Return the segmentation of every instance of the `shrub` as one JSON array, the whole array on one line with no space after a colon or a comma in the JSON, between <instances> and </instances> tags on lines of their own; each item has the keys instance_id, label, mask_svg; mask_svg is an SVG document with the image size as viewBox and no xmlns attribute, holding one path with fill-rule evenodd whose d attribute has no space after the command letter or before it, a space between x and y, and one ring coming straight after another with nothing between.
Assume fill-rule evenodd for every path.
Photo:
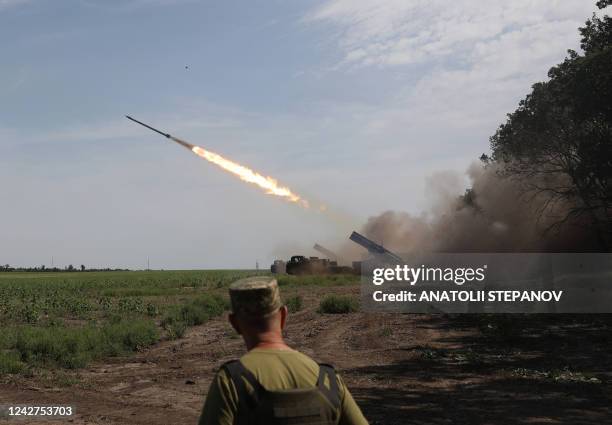
<instances>
[{"instance_id":1,"label":"shrub","mask_svg":"<svg viewBox=\"0 0 612 425\"><path fill-rule=\"evenodd\" d=\"M21 360L18 352L12 351L0 351L0 374L16 374L22 372L25 368L25 364Z\"/></svg>"},{"instance_id":2,"label":"shrub","mask_svg":"<svg viewBox=\"0 0 612 425\"><path fill-rule=\"evenodd\" d=\"M127 352L139 350L158 341L159 335L156 326L152 321L140 320L126 320L115 323L110 323L100 327L91 325L81 328L67 328L62 326L46 327L36 327L24 326L11 329L2 341L3 348L16 352L19 360L28 364L53 365L71 369L83 367L90 361L105 356L112 356ZM5 357L5 363L10 366L10 359Z\"/></svg>"},{"instance_id":3,"label":"shrub","mask_svg":"<svg viewBox=\"0 0 612 425\"><path fill-rule=\"evenodd\" d=\"M167 323L164 327L166 329L168 338L172 340L175 339L182 338L187 328L185 322L178 321L178 322Z\"/></svg>"},{"instance_id":4,"label":"shrub","mask_svg":"<svg viewBox=\"0 0 612 425\"><path fill-rule=\"evenodd\" d=\"M105 325L102 329L105 338L110 344L118 343L122 351L137 351L155 343L159 338L159 333L153 322L146 320L135 320L127 321L128 320L109 325Z\"/></svg>"},{"instance_id":5,"label":"shrub","mask_svg":"<svg viewBox=\"0 0 612 425\"><path fill-rule=\"evenodd\" d=\"M164 317L161 322L162 327L168 331L168 338L173 339L182 337L187 327L202 324L212 318L220 315L227 309L227 302L219 296L215 295L206 295L195 299L181 306L172 308Z\"/></svg>"},{"instance_id":6,"label":"shrub","mask_svg":"<svg viewBox=\"0 0 612 425\"><path fill-rule=\"evenodd\" d=\"M320 303L318 311L319 313L336 314L345 314L357 311L358 305L355 299L346 296L342 296L330 295L323 299Z\"/></svg>"},{"instance_id":7,"label":"shrub","mask_svg":"<svg viewBox=\"0 0 612 425\"><path fill-rule=\"evenodd\" d=\"M285 303L290 313L291 312L296 312L301 310L303 306L303 301L302 296L299 295L288 298Z\"/></svg>"}]
</instances>

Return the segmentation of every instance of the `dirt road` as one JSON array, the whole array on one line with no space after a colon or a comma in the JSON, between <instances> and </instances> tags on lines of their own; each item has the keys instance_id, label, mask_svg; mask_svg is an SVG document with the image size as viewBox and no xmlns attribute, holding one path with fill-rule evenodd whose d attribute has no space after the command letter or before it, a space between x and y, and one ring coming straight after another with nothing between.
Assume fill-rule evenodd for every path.
<instances>
[{"instance_id":1,"label":"dirt road","mask_svg":"<svg viewBox=\"0 0 612 425\"><path fill-rule=\"evenodd\" d=\"M531 328L533 319L518 318L510 320L510 332L480 319L426 315L388 315L357 313L346 315L321 315L316 312L316 303L319 295L316 290L305 295L305 309L291 316L286 333L289 344L318 360L335 364L372 424L597 424L612 423L612 361L609 354L611 319L582 322L573 318ZM127 358L118 358L61 376L78 381L71 385L59 387L37 378L13 380L0 385L0 404L74 405L77 411L70 424L195 424L211 379L220 364L241 355L244 346L223 319L219 318L191 330L180 340L162 342L147 350ZM501 332L502 338L494 332L487 333L487 329ZM47 424L65 422L29 422Z\"/></svg>"}]
</instances>

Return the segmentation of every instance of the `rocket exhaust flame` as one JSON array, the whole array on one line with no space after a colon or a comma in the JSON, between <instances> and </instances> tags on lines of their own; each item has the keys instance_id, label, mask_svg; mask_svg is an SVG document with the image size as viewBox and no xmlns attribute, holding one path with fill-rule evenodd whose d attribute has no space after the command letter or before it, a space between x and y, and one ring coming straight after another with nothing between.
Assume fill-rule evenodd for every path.
<instances>
[{"instance_id":1,"label":"rocket exhaust flame","mask_svg":"<svg viewBox=\"0 0 612 425\"><path fill-rule=\"evenodd\" d=\"M278 182L274 179L270 177L266 177L246 167L227 159L215 153L206 150L198 146L193 146L191 149L194 153L203 158L229 172L237 176L242 180L256 185L265 190L266 193L281 197L291 202L298 203L304 207L309 208L309 203L293 192L288 188L283 186L279 186Z\"/></svg>"},{"instance_id":2,"label":"rocket exhaust flame","mask_svg":"<svg viewBox=\"0 0 612 425\"><path fill-rule=\"evenodd\" d=\"M235 175L244 181L258 186L269 194L280 197L290 202L298 204L305 208L309 208L309 202L293 192L286 186L280 186L276 180L270 177L264 176L254 171L249 168L227 159L220 155L205 149L199 146L193 145L168 134L160 131L129 116L125 116L129 119L178 143L190 150L197 155L225 170ZM320 210L324 211L325 206L321 206Z\"/></svg>"}]
</instances>

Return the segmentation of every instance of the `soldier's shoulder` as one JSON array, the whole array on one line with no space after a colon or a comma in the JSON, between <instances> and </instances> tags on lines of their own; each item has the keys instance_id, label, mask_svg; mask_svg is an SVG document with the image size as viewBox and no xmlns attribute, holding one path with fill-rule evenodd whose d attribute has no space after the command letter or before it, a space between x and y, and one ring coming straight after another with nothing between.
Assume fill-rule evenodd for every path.
<instances>
[{"instance_id":1,"label":"soldier's shoulder","mask_svg":"<svg viewBox=\"0 0 612 425\"><path fill-rule=\"evenodd\" d=\"M218 369L216 375L217 379L222 382L226 382L229 381L231 375L230 370L241 360L237 359L230 359L232 360L225 361Z\"/></svg>"},{"instance_id":2,"label":"soldier's shoulder","mask_svg":"<svg viewBox=\"0 0 612 425\"><path fill-rule=\"evenodd\" d=\"M228 360L223 363L220 367L220 369L222 369L226 367L239 361L241 360L237 358L234 359Z\"/></svg>"},{"instance_id":3,"label":"soldier's shoulder","mask_svg":"<svg viewBox=\"0 0 612 425\"><path fill-rule=\"evenodd\" d=\"M296 350L295 353L298 353L295 355L303 361L309 363L313 363L317 365L318 365L321 363L319 362L308 355L302 352Z\"/></svg>"}]
</instances>

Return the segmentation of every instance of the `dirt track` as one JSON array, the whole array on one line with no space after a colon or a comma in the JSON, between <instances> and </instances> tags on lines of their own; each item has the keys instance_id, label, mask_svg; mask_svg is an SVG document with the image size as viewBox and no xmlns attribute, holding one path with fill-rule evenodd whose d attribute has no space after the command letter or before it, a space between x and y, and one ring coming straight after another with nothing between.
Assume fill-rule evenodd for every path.
<instances>
[{"instance_id":1,"label":"dirt track","mask_svg":"<svg viewBox=\"0 0 612 425\"><path fill-rule=\"evenodd\" d=\"M532 332L525 338L514 339L511 344L482 339L481 331L469 319L421 315L375 315L360 313L345 315L320 315L315 312L318 289L306 295L306 309L291 316L286 334L289 344L319 360L335 364L372 424L595 424L612 423L612 361L609 354L610 338L608 323L584 325L571 320L566 326L548 326L545 333ZM78 372L79 383L63 388L50 387L29 378L0 385L0 404L75 405L77 413L70 424L195 424L209 384L218 366L227 360L239 357L243 350L242 341L235 336L223 319L219 318L189 331L184 339L162 342L142 353L97 364ZM542 375L539 371L568 366L581 374ZM30 422L47 424L64 422ZM518 321L516 326L528 326Z\"/></svg>"}]
</instances>

